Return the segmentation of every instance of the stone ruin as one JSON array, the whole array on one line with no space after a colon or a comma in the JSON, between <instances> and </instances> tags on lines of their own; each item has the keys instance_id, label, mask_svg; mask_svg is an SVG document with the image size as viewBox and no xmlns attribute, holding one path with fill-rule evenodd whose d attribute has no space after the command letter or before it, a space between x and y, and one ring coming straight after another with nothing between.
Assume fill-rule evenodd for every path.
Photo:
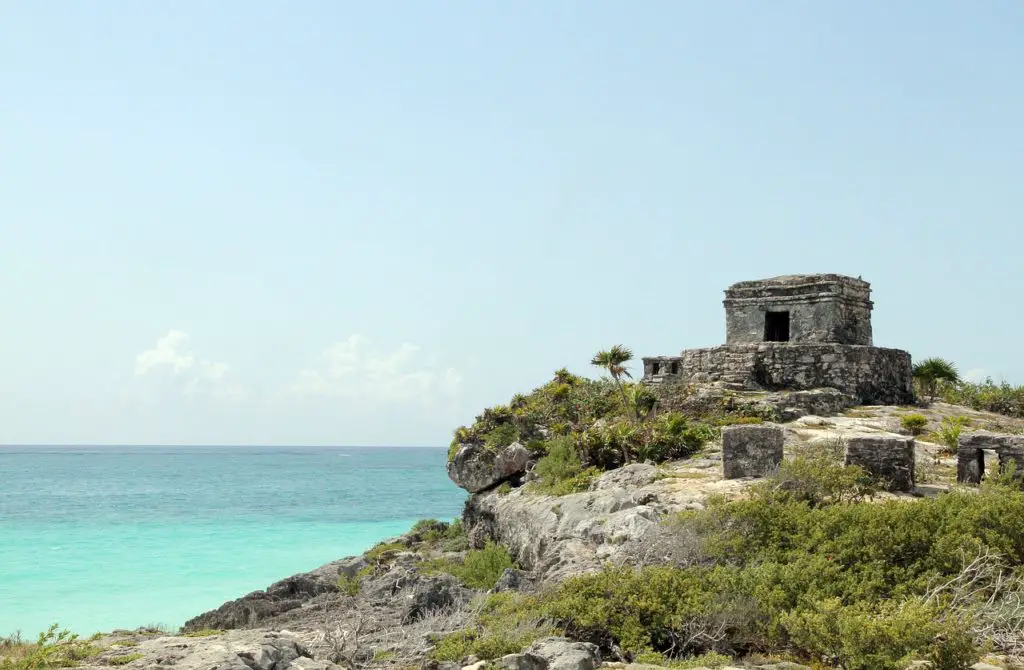
<instances>
[{"instance_id":1,"label":"stone ruin","mask_svg":"<svg viewBox=\"0 0 1024 670\"><path fill-rule=\"evenodd\" d=\"M906 351L872 346L870 284L862 280L835 274L793 275L736 283L725 291L726 343L717 347L687 350L676 356L645 357L643 381L654 386L677 380L683 383L722 383L733 388L770 391L834 388L855 398L861 404L907 405L914 400L910 354Z\"/></svg>"},{"instance_id":2,"label":"stone ruin","mask_svg":"<svg viewBox=\"0 0 1024 670\"><path fill-rule=\"evenodd\" d=\"M978 431L962 435L958 441L957 462L957 479L958 483L980 484L985 474L985 454L987 450L997 455L1000 470L1012 466L1015 474L1020 475L1024 470L1024 435L1012 435L998 434L987 431Z\"/></svg>"},{"instance_id":3,"label":"stone ruin","mask_svg":"<svg viewBox=\"0 0 1024 670\"><path fill-rule=\"evenodd\" d=\"M768 424L726 426L722 428L722 450L723 478L728 479L736 479L748 477L763 477L769 475L783 461L784 430L781 426Z\"/></svg>"},{"instance_id":4,"label":"stone ruin","mask_svg":"<svg viewBox=\"0 0 1024 670\"><path fill-rule=\"evenodd\" d=\"M860 466L871 475L882 481L886 490L909 492L915 489L915 440L910 437L875 435L853 435L844 439L844 464ZM722 459L723 475L724 479L758 478L770 475L783 460L784 430L782 426L770 424L725 426L722 430Z\"/></svg>"},{"instance_id":5,"label":"stone ruin","mask_svg":"<svg viewBox=\"0 0 1024 670\"><path fill-rule=\"evenodd\" d=\"M875 435L858 435L844 438L845 451L844 464L849 465L856 465L861 467L868 473L884 482L886 490L909 492L915 489L915 439L910 437Z\"/></svg>"}]
</instances>

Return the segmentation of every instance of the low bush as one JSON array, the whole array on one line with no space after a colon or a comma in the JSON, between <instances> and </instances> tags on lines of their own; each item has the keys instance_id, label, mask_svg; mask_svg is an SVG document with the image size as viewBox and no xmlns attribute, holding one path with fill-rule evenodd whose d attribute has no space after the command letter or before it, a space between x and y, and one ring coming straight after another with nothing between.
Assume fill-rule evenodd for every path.
<instances>
[{"instance_id":1,"label":"low bush","mask_svg":"<svg viewBox=\"0 0 1024 670\"><path fill-rule=\"evenodd\" d=\"M491 660L507 654L520 652L537 640L561 632L547 621L541 603L537 597L514 592L505 592L488 595L482 602L480 610L471 628L449 634L441 638L430 653L431 658L438 661L460 661L470 655L485 660Z\"/></svg>"},{"instance_id":2,"label":"low bush","mask_svg":"<svg viewBox=\"0 0 1024 670\"><path fill-rule=\"evenodd\" d=\"M117 666L126 665L132 662L140 659L144 657L144 654L140 653L134 653L126 655L109 657L108 662L110 665Z\"/></svg>"},{"instance_id":3,"label":"low bush","mask_svg":"<svg viewBox=\"0 0 1024 670\"><path fill-rule=\"evenodd\" d=\"M917 656L935 663L932 667L942 670L960 670L968 667L979 658L972 642L964 632L937 622L939 611L919 599L868 605L859 602L848 606L836 597L811 604L782 616L782 621L793 643L811 656L845 670L903 670Z\"/></svg>"},{"instance_id":4,"label":"low bush","mask_svg":"<svg viewBox=\"0 0 1024 670\"><path fill-rule=\"evenodd\" d=\"M539 459L534 469L538 479L530 485L529 490L536 493L560 496L587 490L591 484L600 474L600 470L594 467L584 468L574 441L569 436L557 436L548 442L546 455Z\"/></svg>"},{"instance_id":5,"label":"low bush","mask_svg":"<svg viewBox=\"0 0 1024 670\"><path fill-rule=\"evenodd\" d=\"M98 653L100 649L67 630L59 630L58 624L53 624L47 631L40 633L34 643L26 642L17 637L0 639L0 670L41 670L45 668L72 667Z\"/></svg>"},{"instance_id":6,"label":"low bush","mask_svg":"<svg viewBox=\"0 0 1024 670\"><path fill-rule=\"evenodd\" d=\"M421 543L429 549L435 549L446 552L454 552L463 551L469 548L468 538L460 518L449 523L432 519L418 521L411 530L410 537L414 543Z\"/></svg>"},{"instance_id":7,"label":"low bush","mask_svg":"<svg viewBox=\"0 0 1024 670\"><path fill-rule=\"evenodd\" d=\"M970 419L960 416L943 418L935 434L948 453L955 453L959 446L959 440L963 432L964 428L970 426Z\"/></svg>"},{"instance_id":8,"label":"low bush","mask_svg":"<svg viewBox=\"0 0 1024 670\"><path fill-rule=\"evenodd\" d=\"M343 574L338 576L337 586L340 591L347 596L354 597L358 595L361 591L362 581L359 576L349 577Z\"/></svg>"},{"instance_id":9,"label":"low bush","mask_svg":"<svg viewBox=\"0 0 1024 670\"><path fill-rule=\"evenodd\" d=\"M755 495L767 502L803 502L811 506L843 502L856 502L871 496L876 491L872 479L863 469L857 466L846 466L842 464L843 444L839 439L796 449L795 458L782 461L774 475L754 486Z\"/></svg>"},{"instance_id":10,"label":"low bush","mask_svg":"<svg viewBox=\"0 0 1024 670\"><path fill-rule=\"evenodd\" d=\"M913 436L921 435L928 422L927 418L921 414L911 413L901 417L900 422L901 428Z\"/></svg>"},{"instance_id":11,"label":"low bush","mask_svg":"<svg viewBox=\"0 0 1024 670\"><path fill-rule=\"evenodd\" d=\"M507 549L502 546L489 541L483 549L469 551L456 575L465 585L472 588L485 589L492 589L507 567L512 569L515 565Z\"/></svg>"},{"instance_id":12,"label":"low bush","mask_svg":"<svg viewBox=\"0 0 1024 670\"><path fill-rule=\"evenodd\" d=\"M468 551L461 561L445 558L426 560L420 564L420 570L426 574L435 574L441 572L451 574L467 587L484 590L492 589L507 567L514 568L515 564L507 549L489 540L483 549Z\"/></svg>"},{"instance_id":13,"label":"low bush","mask_svg":"<svg viewBox=\"0 0 1024 670\"><path fill-rule=\"evenodd\" d=\"M987 411L1018 418L1024 418L1024 385L1015 386L1005 382L998 384L989 379L982 383L961 382L943 389L942 398L945 402L969 407L976 410Z\"/></svg>"},{"instance_id":14,"label":"low bush","mask_svg":"<svg viewBox=\"0 0 1024 670\"><path fill-rule=\"evenodd\" d=\"M373 547L364 554L366 560L372 564L381 565L389 564L394 559L397 554L409 550L408 546L401 542L382 542Z\"/></svg>"},{"instance_id":15,"label":"low bush","mask_svg":"<svg viewBox=\"0 0 1024 670\"><path fill-rule=\"evenodd\" d=\"M678 412L666 412L649 421L643 422L623 421L591 427L580 434L577 446L585 462L603 469L608 469L621 465L623 460L660 462L688 457L699 451L705 443L716 438L720 432L717 427L701 422L692 421L688 416Z\"/></svg>"}]
</instances>

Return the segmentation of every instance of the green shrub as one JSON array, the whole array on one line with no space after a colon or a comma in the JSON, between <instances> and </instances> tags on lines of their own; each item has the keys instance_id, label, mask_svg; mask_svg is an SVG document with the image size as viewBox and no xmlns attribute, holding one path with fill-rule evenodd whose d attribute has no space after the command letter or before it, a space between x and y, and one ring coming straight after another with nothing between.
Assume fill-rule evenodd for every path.
<instances>
[{"instance_id":1,"label":"green shrub","mask_svg":"<svg viewBox=\"0 0 1024 670\"><path fill-rule=\"evenodd\" d=\"M520 432L517 426L510 423L506 423L497 426L484 435L484 446L490 449L495 450L508 446L520 439Z\"/></svg>"},{"instance_id":2,"label":"green shrub","mask_svg":"<svg viewBox=\"0 0 1024 670\"><path fill-rule=\"evenodd\" d=\"M959 416L954 417L947 417L942 420L936 433L940 441L948 452L955 452L959 446L959 440L965 427L970 426L970 421L967 417Z\"/></svg>"},{"instance_id":3,"label":"green shrub","mask_svg":"<svg viewBox=\"0 0 1024 670\"><path fill-rule=\"evenodd\" d=\"M507 480L497 487L496 491L497 495L502 497L506 496L512 492L512 488L511 484Z\"/></svg>"},{"instance_id":4,"label":"green shrub","mask_svg":"<svg viewBox=\"0 0 1024 670\"><path fill-rule=\"evenodd\" d=\"M946 668L966 669L977 660L978 656L972 645L963 645L966 634L935 622L940 613L919 599L912 599L901 602L883 602L876 605L854 604L848 606L836 597L811 604L797 611L783 615L782 620L793 642L806 653L845 670L903 670L915 656L932 656L934 660L942 659Z\"/></svg>"},{"instance_id":5,"label":"green shrub","mask_svg":"<svg viewBox=\"0 0 1024 670\"><path fill-rule=\"evenodd\" d=\"M632 460L660 462L687 457L697 452L707 442L715 438L720 433L716 427L700 422L695 422L679 412L667 412L650 421L639 423L631 421L620 421L605 425L592 427L582 432L579 437L578 448L587 463L606 469L621 465L625 454Z\"/></svg>"},{"instance_id":6,"label":"green shrub","mask_svg":"<svg viewBox=\"0 0 1024 670\"><path fill-rule=\"evenodd\" d=\"M40 670L45 668L72 667L84 660L99 653L100 649L67 630L58 630L58 624L53 624L47 631L40 633L34 643L23 642L18 638L9 638L0 640L0 670Z\"/></svg>"},{"instance_id":7,"label":"green shrub","mask_svg":"<svg viewBox=\"0 0 1024 670\"><path fill-rule=\"evenodd\" d=\"M969 407L976 410L987 411L1018 418L1024 418L1024 385L1014 386L1005 382L998 384L987 378L983 383L962 382L956 385L946 387L942 392L942 397L945 402Z\"/></svg>"},{"instance_id":8,"label":"green shrub","mask_svg":"<svg viewBox=\"0 0 1024 670\"><path fill-rule=\"evenodd\" d=\"M538 476L538 480L530 484L530 490L537 493L560 496L587 490L594 479L601 474L597 468L584 468L574 442L569 436L557 436L548 441L547 454L538 461L533 471Z\"/></svg>"},{"instance_id":9,"label":"green shrub","mask_svg":"<svg viewBox=\"0 0 1024 670\"><path fill-rule=\"evenodd\" d=\"M457 519L450 523L431 519L419 520L410 531L410 537L414 543L418 542L424 544L427 548L450 552L464 551L469 548L468 541L461 519Z\"/></svg>"},{"instance_id":10,"label":"green shrub","mask_svg":"<svg viewBox=\"0 0 1024 670\"><path fill-rule=\"evenodd\" d=\"M403 542L382 542L373 547L364 554L367 561L373 564L380 565L385 565L390 563L395 558L397 554L408 550L408 548Z\"/></svg>"},{"instance_id":11,"label":"green shrub","mask_svg":"<svg viewBox=\"0 0 1024 670\"><path fill-rule=\"evenodd\" d=\"M341 573L338 578L337 585L338 589L344 594L351 597L357 596L361 590L361 580L360 576L349 577Z\"/></svg>"},{"instance_id":12,"label":"green shrub","mask_svg":"<svg viewBox=\"0 0 1024 670\"><path fill-rule=\"evenodd\" d=\"M483 549L469 551L455 575L468 587L482 589L492 589L506 568L513 568L515 565L506 547L488 541Z\"/></svg>"},{"instance_id":13,"label":"green shrub","mask_svg":"<svg viewBox=\"0 0 1024 670\"><path fill-rule=\"evenodd\" d=\"M902 428L912 435L916 436L921 434L928 421L926 417L920 414L914 413L901 416L900 423Z\"/></svg>"},{"instance_id":14,"label":"green shrub","mask_svg":"<svg viewBox=\"0 0 1024 670\"><path fill-rule=\"evenodd\" d=\"M128 654L130 655L116 656L108 658L108 664L116 666L126 665L136 660L143 658L145 654L139 653Z\"/></svg>"},{"instance_id":15,"label":"green shrub","mask_svg":"<svg viewBox=\"0 0 1024 670\"><path fill-rule=\"evenodd\" d=\"M467 587L484 590L492 589L506 568L514 568L515 564L507 550L502 546L489 541L482 550L469 550L461 561L445 558L427 560L420 563L420 571L426 574L435 574L440 572L451 574Z\"/></svg>"},{"instance_id":16,"label":"green shrub","mask_svg":"<svg viewBox=\"0 0 1024 670\"><path fill-rule=\"evenodd\" d=\"M534 642L537 638L530 634L518 635L514 633L498 630L482 632L475 630L456 631L441 638L429 655L433 660L442 661L458 662L469 656L475 656L483 660L492 660L506 655L520 652Z\"/></svg>"},{"instance_id":17,"label":"green shrub","mask_svg":"<svg viewBox=\"0 0 1024 670\"><path fill-rule=\"evenodd\" d=\"M510 653L516 653L531 645L535 641L561 632L546 621L542 605L537 597L516 592L502 592L488 595L482 602L479 613L471 628L450 634L441 639L429 656L435 660L444 661L460 661L471 654L487 661Z\"/></svg>"},{"instance_id":18,"label":"green shrub","mask_svg":"<svg viewBox=\"0 0 1024 670\"><path fill-rule=\"evenodd\" d=\"M859 466L844 466L840 460L843 449L841 441L835 440L811 447L805 447L797 452L797 458L782 461L775 473L754 487L756 494L765 500L773 502L790 501L802 501L812 506L840 502L855 502L871 496L875 491L871 477Z\"/></svg>"}]
</instances>

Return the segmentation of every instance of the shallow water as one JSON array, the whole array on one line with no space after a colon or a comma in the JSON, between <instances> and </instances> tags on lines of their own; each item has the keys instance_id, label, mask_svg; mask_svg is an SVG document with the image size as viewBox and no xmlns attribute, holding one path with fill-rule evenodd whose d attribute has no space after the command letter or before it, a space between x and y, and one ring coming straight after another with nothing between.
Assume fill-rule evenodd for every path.
<instances>
[{"instance_id":1,"label":"shallow water","mask_svg":"<svg viewBox=\"0 0 1024 670\"><path fill-rule=\"evenodd\" d=\"M55 447L0 447L0 635L19 630L31 637L54 622L80 633L158 624L177 628L188 618L292 574L364 550L381 539L403 532L418 518L455 518L466 496L445 475L446 450L429 448Z\"/></svg>"}]
</instances>

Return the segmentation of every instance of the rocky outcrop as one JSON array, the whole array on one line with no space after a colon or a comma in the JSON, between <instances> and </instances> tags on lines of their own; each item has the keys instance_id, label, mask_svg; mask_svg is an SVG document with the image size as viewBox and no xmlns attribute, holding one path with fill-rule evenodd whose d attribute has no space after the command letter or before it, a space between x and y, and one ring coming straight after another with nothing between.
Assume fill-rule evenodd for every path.
<instances>
[{"instance_id":1,"label":"rocky outcrop","mask_svg":"<svg viewBox=\"0 0 1024 670\"><path fill-rule=\"evenodd\" d=\"M504 670L595 670L602 666L601 656L596 645L582 642L574 642L565 638L547 638L536 642L528 649L522 653L508 655L497 661L497 665Z\"/></svg>"},{"instance_id":2,"label":"rocky outcrop","mask_svg":"<svg viewBox=\"0 0 1024 670\"><path fill-rule=\"evenodd\" d=\"M419 620L426 614L467 601L470 596L470 591L461 586L456 579L448 575L439 575L425 578L413 587L408 601L404 608L402 619L403 624Z\"/></svg>"},{"instance_id":3,"label":"rocky outcrop","mask_svg":"<svg viewBox=\"0 0 1024 670\"><path fill-rule=\"evenodd\" d=\"M342 564L351 563L352 559L330 563L311 572L294 575L273 584L263 591L256 591L235 600L224 603L218 608L195 617L184 624L182 631L187 632L210 629L222 630L248 627L300 607L312 598L334 590Z\"/></svg>"},{"instance_id":4,"label":"rocky outcrop","mask_svg":"<svg viewBox=\"0 0 1024 670\"><path fill-rule=\"evenodd\" d=\"M568 576L596 569L605 561L622 561L634 559L638 552L657 551L655 539L662 530L660 522L666 514L687 509L699 509L710 492L723 492L740 488L735 482L691 479L658 478L658 469L648 464L633 464L604 474L594 485L591 491L558 497L536 495L516 489L505 495L490 492L474 496L467 502L463 517L472 545L480 547L489 539L507 546L521 567L542 581L558 581ZM717 469L719 460L691 461L691 465L704 467L709 471Z\"/></svg>"},{"instance_id":5,"label":"rocky outcrop","mask_svg":"<svg viewBox=\"0 0 1024 670\"><path fill-rule=\"evenodd\" d=\"M157 636L138 636L130 634L107 640L107 649L96 657L89 659L83 667L105 667L120 665L129 668L153 668L172 665L178 670L336 670L339 666L327 660L316 660L304 644L293 634L262 631L232 631L227 633L196 637Z\"/></svg>"},{"instance_id":6,"label":"rocky outcrop","mask_svg":"<svg viewBox=\"0 0 1024 670\"><path fill-rule=\"evenodd\" d=\"M460 487L472 493L484 491L525 472L531 456L529 451L517 442L497 450L475 444L461 445L448 463L447 470L449 477Z\"/></svg>"}]
</instances>

